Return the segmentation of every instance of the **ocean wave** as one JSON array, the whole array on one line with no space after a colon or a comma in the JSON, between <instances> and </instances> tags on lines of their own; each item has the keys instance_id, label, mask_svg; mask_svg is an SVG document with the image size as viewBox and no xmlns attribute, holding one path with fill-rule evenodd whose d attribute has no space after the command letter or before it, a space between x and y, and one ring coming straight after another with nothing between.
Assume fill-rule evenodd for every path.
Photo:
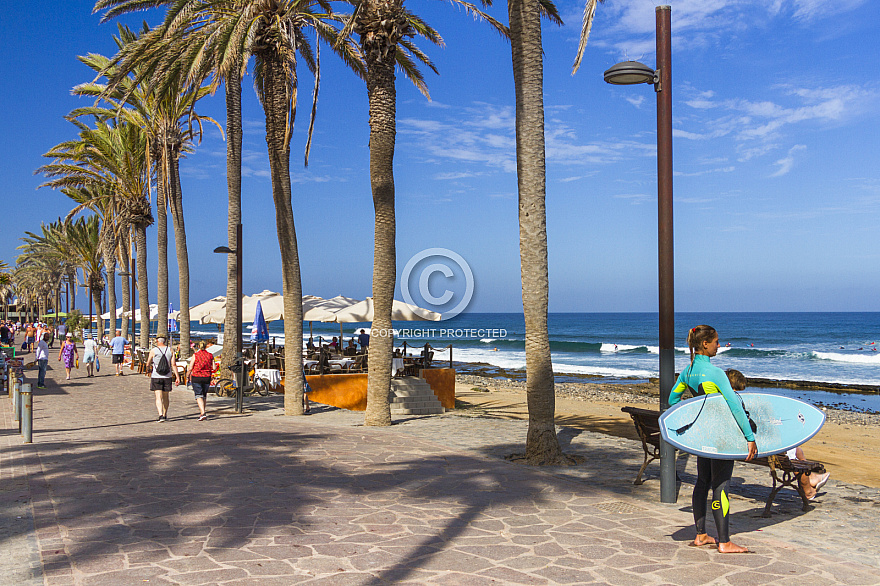
<instances>
[{"instance_id":1,"label":"ocean wave","mask_svg":"<svg viewBox=\"0 0 880 586\"><path fill-rule=\"evenodd\" d=\"M856 364L861 364L880 365L880 353L862 354L845 354L833 352L822 352L814 351L810 353L813 358L824 360Z\"/></svg>"}]
</instances>

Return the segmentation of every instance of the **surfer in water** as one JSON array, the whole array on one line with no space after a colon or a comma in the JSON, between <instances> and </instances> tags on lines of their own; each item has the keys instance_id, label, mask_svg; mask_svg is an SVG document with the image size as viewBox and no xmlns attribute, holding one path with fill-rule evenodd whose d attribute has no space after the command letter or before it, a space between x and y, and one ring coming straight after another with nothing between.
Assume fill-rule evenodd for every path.
<instances>
[{"instance_id":1,"label":"surfer in water","mask_svg":"<svg viewBox=\"0 0 880 586\"><path fill-rule=\"evenodd\" d=\"M679 403L685 390L690 389L693 396L721 392L748 444L747 462L757 456L757 444L747 416L737 398L724 371L710 363L709 359L717 354L719 343L717 331L709 325L700 325L689 330L687 341L690 350L691 364L680 375L670 394L669 401L670 406ZM735 461L697 457L698 478L693 491L692 504L697 535L691 546L716 545L720 553L747 553L748 549L730 542L729 529L729 485ZM706 533L705 525L707 509L707 498L711 487L712 493L711 506L718 535L717 541Z\"/></svg>"}]
</instances>

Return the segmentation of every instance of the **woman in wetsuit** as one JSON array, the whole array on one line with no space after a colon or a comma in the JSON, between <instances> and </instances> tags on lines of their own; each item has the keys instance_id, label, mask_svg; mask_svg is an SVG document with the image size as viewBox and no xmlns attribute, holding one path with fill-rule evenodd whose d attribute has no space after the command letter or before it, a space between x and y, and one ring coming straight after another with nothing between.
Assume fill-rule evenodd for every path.
<instances>
[{"instance_id":1,"label":"woman in wetsuit","mask_svg":"<svg viewBox=\"0 0 880 586\"><path fill-rule=\"evenodd\" d=\"M697 457L698 478L693 491L692 504L697 535L692 546L716 545L720 553L746 553L748 549L730 542L729 533L729 485L735 460L721 460ZM748 454L746 461L753 459L757 454L755 439L747 417L723 370L710 364L709 358L714 357L719 347L718 333L709 325L699 325L689 331L687 341L690 351L691 363L678 378L670 394L669 404L673 405L681 401L683 392L690 387L692 394L721 393L748 443ZM711 486L712 492L711 506L718 534L718 542L706 533L705 522L707 507L707 498Z\"/></svg>"}]
</instances>

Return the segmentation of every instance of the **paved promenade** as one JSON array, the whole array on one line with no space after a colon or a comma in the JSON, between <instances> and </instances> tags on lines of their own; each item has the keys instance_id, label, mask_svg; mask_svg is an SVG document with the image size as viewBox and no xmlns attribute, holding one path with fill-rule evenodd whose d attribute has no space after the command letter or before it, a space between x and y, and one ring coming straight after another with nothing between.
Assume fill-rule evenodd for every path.
<instances>
[{"instance_id":1,"label":"paved promenade","mask_svg":"<svg viewBox=\"0 0 880 586\"><path fill-rule=\"evenodd\" d=\"M590 456L589 464L565 469L535 469L506 462L498 457L522 449L525 423L454 415L403 419L390 429L362 427L362 414L326 409L298 419L280 416L280 397L247 402L249 413L233 415L229 401L209 397L210 420L198 423L192 393L180 387L171 394L170 421L157 424L153 397L143 376L113 377L107 363L101 377L64 382L61 368L50 371L48 388L35 397L34 445L23 445L13 425L9 399L0 399L0 584L98 584L363 585L398 584L476 585L487 584L791 584L794 580L827 584L880 584L875 489L835 486L813 511L803 515L792 498L782 498L772 519L757 519L767 487L766 469L752 479L752 467L738 465L734 474L744 495L732 501L734 540L751 548L754 554L726 556L708 548L687 547L693 536L689 485L683 484L678 505L657 503L656 463L642 487L630 484L641 460L640 447L632 441L564 428L559 435L570 451ZM681 460L682 477L689 481L691 462Z\"/></svg>"}]
</instances>

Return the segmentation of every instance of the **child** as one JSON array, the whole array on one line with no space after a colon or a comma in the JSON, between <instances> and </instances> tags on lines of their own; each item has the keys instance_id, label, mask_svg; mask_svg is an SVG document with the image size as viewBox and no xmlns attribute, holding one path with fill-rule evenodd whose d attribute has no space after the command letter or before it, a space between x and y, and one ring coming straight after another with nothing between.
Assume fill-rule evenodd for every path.
<instances>
[{"instance_id":1,"label":"child","mask_svg":"<svg viewBox=\"0 0 880 586\"><path fill-rule=\"evenodd\" d=\"M817 475L813 474L800 476L799 483L804 493L808 500L814 500L819 489L823 487L827 482L830 476L830 471L822 475ZM746 387L746 378L740 371L733 369L726 370L733 391L743 391ZM785 453L789 459L805 460L804 453L800 446L789 450Z\"/></svg>"}]
</instances>

